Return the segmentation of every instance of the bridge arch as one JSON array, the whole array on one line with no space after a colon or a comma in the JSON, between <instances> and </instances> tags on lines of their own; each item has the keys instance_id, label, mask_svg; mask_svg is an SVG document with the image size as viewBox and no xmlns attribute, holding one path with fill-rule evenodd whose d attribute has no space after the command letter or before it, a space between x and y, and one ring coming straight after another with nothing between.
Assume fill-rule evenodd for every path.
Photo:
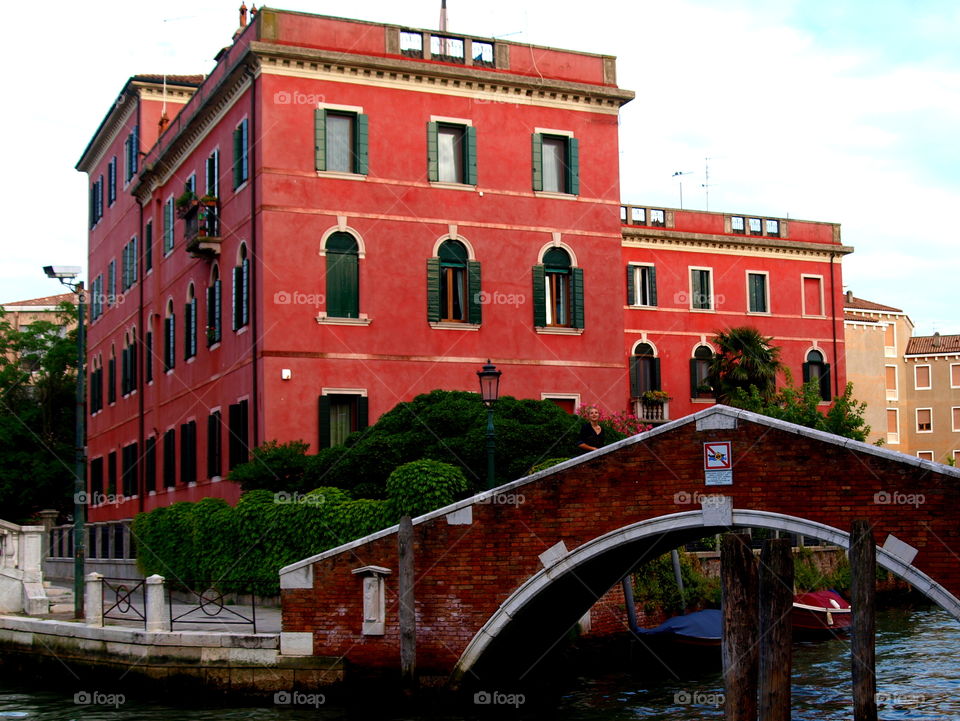
<instances>
[{"instance_id":1,"label":"bridge arch","mask_svg":"<svg viewBox=\"0 0 960 721\"><path fill-rule=\"evenodd\" d=\"M535 634L544 630L536 621L545 615L550 621L559 620L563 629L570 628L601 595L646 559L652 559L669 549L698 538L730 530L727 525L712 525L708 515L699 510L665 515L638 522L601 535L581 545L531 576L506 599L473 637L462 653L453 672L453 679L456 684L469 674L479 678L503 674L505 661L511 670L506 674L523 680L525 659L516 657L517 648L533 648L528 660L539 661L550 649L543 650L543 645L516 642L525 632L524 625L533 625ZM848 549L851 534L829 525L782 513L745 509L732 509L732 526L770 529L811 537ZM960 600L939 583L904 559L878 545L876 553L878 565L909 583L960 622ZM558 594L550 592L562 588L569 591L580 586L581 590L562 613L543 613ZM496 652L500 645L509 650L510 660ZM563 635L554 628L552 634L559 641Z\"/></svg>"}]
</instances>

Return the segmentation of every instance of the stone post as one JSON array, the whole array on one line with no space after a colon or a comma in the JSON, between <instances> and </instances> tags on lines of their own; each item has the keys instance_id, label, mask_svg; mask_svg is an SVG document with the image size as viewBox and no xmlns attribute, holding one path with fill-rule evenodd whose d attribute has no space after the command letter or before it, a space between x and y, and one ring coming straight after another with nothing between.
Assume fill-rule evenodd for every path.
<instances>
[{"instance_id":1,"label":"stone post","mask_svg":"<svg viewBox=\"0 0 960 721\"><path fill-rule=\"evenodd\" d=\"M42 567L42 537L44 530L42 526L21 526L20 556L19 563L24 575L22 579L26 582L38 582L42 581L41 571Z\"/></svg>"},{"instance_id":2,"label":"stone post","mask_svg":"<svg viewBox=\"0 0 960 721\"><path fill-rule=\"evenodd\" d=\"M145 602L146 632L171 631L170 616L165 605L165 577L155 574L145 578L146 591Z\"/></svg>"},{"instance_id":3,"label":"stone post","mask_svg":"<svg viewBox=\"0 0 960 721\"><path fill-rule=\"evenodd\" d=\"M103 627L103 576L95 571L85 576L84 602L85 614L85 622L87 626Z\"/></svg>"},{"instance_id":4,"label":"stone post","mask_svg":"<svg viewBox=\"0 0 960 721\"><path fill-rule=\"evenodd\" d=\"M44 530L42 546L42 557L46 558L51 555L50 540L50 532L56 524L56 521L59 515L59 511L52 509L46 509L38 512L39 521Z\"/></svg>"}]
</instances>

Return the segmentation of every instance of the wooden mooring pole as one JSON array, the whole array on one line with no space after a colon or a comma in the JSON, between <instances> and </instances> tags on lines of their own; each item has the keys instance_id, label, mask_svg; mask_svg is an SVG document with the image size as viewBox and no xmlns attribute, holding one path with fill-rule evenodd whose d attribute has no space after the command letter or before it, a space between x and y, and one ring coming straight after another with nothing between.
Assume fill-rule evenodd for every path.
<instances>
[{"instance_id":1,"label":"wooden mooring pole","mask_svg":"<svg viewBox=\"0 0 960 721\"><path fill-rule=\"evenodd\" d=\"M876 552L872 528L867 520L858 519L853 521L850 542L852 626L851 651L854 721L877 721L875 658L875 643L876 621L875 616Z\"/></svg>"},{"instance_id":2,"label":"wooden mooring pole","mask_svg":"<svg viewBox=\"0 0 960 721\"><path fill-rule=\"evenodd\" d=\"M416 687L416 627L414 585L415 581L413 535L413 528L410 516L403 516L399 521L398 542L399 572L398 579L399 593L400 660L401 664L401 684L406 691L413 691Z\"/></svg>"},{"instance_id":3,"label":"wooden mooring pole","mask_svg":"<svg viewBox=\"0 0 960 721\"><path fill-rule=\"evenodd\" d=\"M721 583L723 626L722 652L724 687L724 708L726 721L757 721L758 623L757 565L747 536L738 534L724 534L721 543Z\"/></svg>"},{"instance_id":4,"label":"wooden mooring pole","mask_svg":"<svg viewBox=\"0 0 960 721\"><path fill-rule=\"evenodd\" d=\"M768 539L764 543L760 559L759 578L759 703L760 721L791 721L792 624L792 612L794 577L794 562L791 543L788 539Z\"/></svg>"}]
</instances>

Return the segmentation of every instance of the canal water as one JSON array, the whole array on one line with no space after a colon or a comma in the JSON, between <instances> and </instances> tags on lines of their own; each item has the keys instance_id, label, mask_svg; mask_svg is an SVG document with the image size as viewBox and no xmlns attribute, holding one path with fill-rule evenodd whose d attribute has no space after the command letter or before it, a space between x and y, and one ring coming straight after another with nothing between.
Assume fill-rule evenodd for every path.
<instances>
[{"instance_id":1,"label":"canal water","mask_svg":"<svg viewBox=\"0 0 960 721\"><path fill-rule=\"evenodd\" d=\"M288 694L268 706L252 707L216 705L198 697L151 699L123 694L123 689L73 689L66 668L60 678L26 679L0 675L0 719L19 718L34 721L221 721L247 720L251 721L317 719L429 719L433 721L464 721L476 718L526 717L568 721L611 721L645 719L669 721L699 721L703 719L722 719L722 683L716 671L681 679L650 679L638 668L578 677L547 709L504 694L481 696L484 704L450 712L439 711L429 705L395 714L381 707L373 717L367 709L337 706L318 695ZM878 613L877 659L879 718L913 720L960 720L960 625L940 609L893 609ZM831 721L851 718L849 642L839 639L794 644L793 721Z\"/></svg>"}]
</instances>

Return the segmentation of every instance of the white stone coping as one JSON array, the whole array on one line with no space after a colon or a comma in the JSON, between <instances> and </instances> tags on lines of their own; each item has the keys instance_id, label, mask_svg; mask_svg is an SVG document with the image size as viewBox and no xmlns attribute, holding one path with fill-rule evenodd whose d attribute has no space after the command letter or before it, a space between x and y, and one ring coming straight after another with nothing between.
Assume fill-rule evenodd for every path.
<instances>
[{"instance_id":1,"label":"white stone coping","mask_svg":"<svg viewBox=\"0 0 960 721\"><path fill-rule=\"evenodd\" d=\"M162 647L178 646L185 647L212 647L258 649L279 649L279 634L244 634L187 630L166 632L148 632L138 628L116 626L94 627L71 621L4 615L0 617L0 631L14 631L24 633L34 633L78 639Z\"/></svg>"},{"instance_id":2,"label":"white stone coping","mask_svg":"<svg viewBox=\"0 0 960 721\"><path fill-rule=\"evenodd\" d=\"M717 415L743 420L874 456L905 465L960 479L960 467L952 467L852 439L723 405L715 405L679 419L666 423L646 432L632 436L525 477L475 495L413 519L413 525L425 523L482 502L486 499L524 486L559 472L591 461L629 446L646 441L686 425ZM285 575L312 564L396 533L399 526L395 525L291 564L280 569L281 588L301 586L285 586L282 579Z\"/></svg>"}]
</instances>

